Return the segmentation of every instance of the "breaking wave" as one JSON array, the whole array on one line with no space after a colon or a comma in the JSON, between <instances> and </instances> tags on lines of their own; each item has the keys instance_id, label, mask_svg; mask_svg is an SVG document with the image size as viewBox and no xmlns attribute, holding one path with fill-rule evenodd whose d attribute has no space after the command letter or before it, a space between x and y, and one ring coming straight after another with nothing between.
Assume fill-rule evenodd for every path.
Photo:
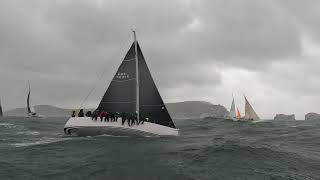
<instances>
[{"instance_id":1,"label":"breaking wave","mask_svg":"<svg viewBox=\"0 0 320 180\"><path fill-rule=\"evenodd\" d=\"M41 145L55 143L57 142L69 140L70 138L69 139L65 138L41 138L40 140L34 141L28 141L19 143L15 143L11 144L12 146L19 147L25 147L30 146Z\"/></svg>"},{"instance_id":2,"label":"breaking wave","mask_svg":"<svg viewBox=\"0 0 320 180\"><path fill-rule=\"evenodd\" d=\"M36 131L21 131L16 133L19 135L36 135L34 136L39 135L40 135L40 132Z\"/></svg>"},{"instance_id":3,"label":"breaking wave","mask_svg":"<svg viewBox=\"0 0 320 180\"><path fill-rule=\"evenodd\" d=\"M17 126L13 124L9 123L0 123L0 126L7 128L16 128Z\"/></svg>"}]
</instances>

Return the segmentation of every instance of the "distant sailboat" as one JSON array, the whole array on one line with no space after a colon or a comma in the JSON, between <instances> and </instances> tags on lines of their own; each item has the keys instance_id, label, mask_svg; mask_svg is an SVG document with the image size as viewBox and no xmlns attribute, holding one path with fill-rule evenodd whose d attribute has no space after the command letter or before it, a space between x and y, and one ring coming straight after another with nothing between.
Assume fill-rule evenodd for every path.
<instances>
[{"instance_id":1,"label":"distant sailboat","mask_svg":"<svg viewBox=\"0 0 320 180\"><path fill-rule=\"evenodd\" d=\"M0 117L3 117L3 113L2 109L1 100L0 101Z\"/></svg>"},{"instance_id":2,"label":"distant sailboat","mask_svg":"<svg viewBox=\"0 0 320 180\"><path fill-rule=\"evenodd\" d=\"M230 109L229 118L233 120L237 119L236 118L235 104L234 97L233 98Z\"/></svg>"},{"instance_id":3,"label":"distant sailboat","mask_svg":"<svg viewBox=\"0 0 320 180\"><path fill-rule=\"evenodd\" d=\"M135 31L134 34L134 41L112 80L97 109L98 112L116 113L125 114L124 116L120 116L117 121L95 121L90 117L71 117L65 125L64 130L66 134L75 134L79 136L90 136L103 134L118 135L126 135L151 136L155 135L164 136L176 136L179 134L170 116L162 99L154 82L136 38ZM138 121L143 119L145 121L141 124L131 124L123 123L129 119L125 118L128 114Z\"/></svg>"},{"instance_id":4,"label":"distant sailboat","mask_svg":"<svg viewBox=\"0 0 320 180\"><path fill-rule=\"evenodd\" d=\"M244 96L245 100L245 114L244 119L247 120L260 120L259 116L256 113L253 108L250 104L246 97L247 96Z\"/></svg>"},{"instance_id":5,"label":"distant sailboat","mask_svg":"<svg viewBox=\"0 0 320 180\"><path fill-rule=\"evenodd\" d=\"M30 103L31 94L31 90L29 80L28 82L28 87L29 89L27 97L27 110L28 114L27 112L27 117L34 118L42 118L45 116L37 114L34 110L35 109L31 108Z\"/></svg>"},{"instance_id":6,"label":"distant sailboat","mask_svg":"<svg viewBox=\"0 0 320 180\"><path fill-rule=\"evenodd\" d=\"M236 120L237 119L241 119L241 115L239 109L237 108Z\"/></svg>"}]
</instances>

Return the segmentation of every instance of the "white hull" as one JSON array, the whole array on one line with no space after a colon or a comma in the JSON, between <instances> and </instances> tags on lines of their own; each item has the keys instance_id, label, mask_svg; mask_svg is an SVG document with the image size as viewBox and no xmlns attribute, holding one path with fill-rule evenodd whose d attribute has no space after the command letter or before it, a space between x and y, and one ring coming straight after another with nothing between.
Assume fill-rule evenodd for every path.
<instances>
[{"instance_id":1,"label":"white hull","mask_svg":"<svg viewBox=\"0 0 320 180\"><path fill-rule=\"evenodd\" d=\"M254 122L256 120L251 119L247 119L239 118L241 119L236 119L233 121L237 121L250 122Z\"/></svg>"},{"instance_id":2,"label":"white hull","mask_svg":"<svg viewBox=\"0 0 320 180\"><path fill-rule=\"evenodd\" d=\"M237 120L239 119L235 118L228 117L223 119L233 121L239 121Z\"/></svg>"},{"instance_id":3,"label":"white hull","mask_svg":"<svg viewBox=\"0 0 320 180\"><path fill-rule=\"evenodd\" d=\"M236 118L224 118L227 120L237 121L250 122L256 122L256 120L249 119L245 119L241 118L240 119Z\"/></svg>"},{"instance_id":4,"label":"white hull","mask_svg":"<svg viewBox=\"0 0 320 180\"><path fill-rule=\"evenodd\" d=\"M92 120L91 117L71 117L67 122L64 127L65 134L75 134L79 136L93 136L105 134L111 135L124 136L179 136L179 130L177 129L168 127L153 123L145 122L143 124L128 126L127 120L122 126L122 121L120 117L116 122L110 122L100 121L100 117L96 120Z\"/></svg>"},{"instance_id":5,"label":"white hull","mask_svg":"<svg viewBox=\"0 0 320 180\"><path fill-rule=\"evenodd\" d=\"M31 118L45 118L45 116L37 114L28 114L28 116L26 117Z\"/></svg>"}]
</instances>

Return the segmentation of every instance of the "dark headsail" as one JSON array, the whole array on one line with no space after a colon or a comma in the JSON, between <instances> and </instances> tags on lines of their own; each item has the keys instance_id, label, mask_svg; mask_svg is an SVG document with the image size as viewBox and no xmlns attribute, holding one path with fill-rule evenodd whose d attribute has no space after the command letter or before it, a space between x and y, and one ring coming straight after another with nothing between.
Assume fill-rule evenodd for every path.
<instances>
[{"instance_id":1,"label":"dark headsail","mask_svg":"<svg viewBox=\"0 0 320 180\"><path fill-rule=\"evenodd\" d=\"M101 110L109 112L123 112L132 113L136 112L136 82L135 59L135 50L133 44L130 49L127 53L123 61L118 69L109 86L98 107L98 110L102 111Z\"/></svg>"},{"instance_id":2,"label":"dark headsail","mask_svg":"<svg viewBox=\"0 0 320 180\"><path fill-rule=\"evenodd\" d=\"M29 90L27 98L27 109L28 113L32 113L30 106L30 92L31 94L30 89L30 85L28 82L29 86Z\"/></svg>"},{"instance_id":3,"label":"dark headsail","mask_svg":"<svg viewBox=\"0 0 320 180\"><path fill-rule=\"evenodd\" d=\"M0 102L0 117L4 116L3 115L3 113L1 103L1 99Z\"/></svg>"},{"instance_id":4,"label":"dark headsail","mask_svg":"<svg viewBox=\"0 0 320 180\"><path fill-rule=\"evenodd\" d=\"M136 83L135 48L135 43L133 43L120 66L108 88L97 109L109 112L127 112L132 113L136 112ZM171 127L175 127L175 126L169 114L154 82L143 55L139 45L137 44L138 59L139 81L139 109L140 116L144 118L148 118L150 122L162 125Z\"/></svg>"}]
</instances>

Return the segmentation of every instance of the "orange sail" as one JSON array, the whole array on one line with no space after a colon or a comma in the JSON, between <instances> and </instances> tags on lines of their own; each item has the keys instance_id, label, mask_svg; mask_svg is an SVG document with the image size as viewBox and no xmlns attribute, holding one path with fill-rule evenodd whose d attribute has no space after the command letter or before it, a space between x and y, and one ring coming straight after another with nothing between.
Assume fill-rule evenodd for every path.
<instances>
[{"instance_id":1,"label":"orange sail","mask_svg":"<svg viewBox=\"0 0 320 180\"><path fill-rule=\"evenodd\" d=\"M239 119L241 118L241 115L239 109L237 107L237 111L236 118Z\"/></svg>"}]
</instances>

